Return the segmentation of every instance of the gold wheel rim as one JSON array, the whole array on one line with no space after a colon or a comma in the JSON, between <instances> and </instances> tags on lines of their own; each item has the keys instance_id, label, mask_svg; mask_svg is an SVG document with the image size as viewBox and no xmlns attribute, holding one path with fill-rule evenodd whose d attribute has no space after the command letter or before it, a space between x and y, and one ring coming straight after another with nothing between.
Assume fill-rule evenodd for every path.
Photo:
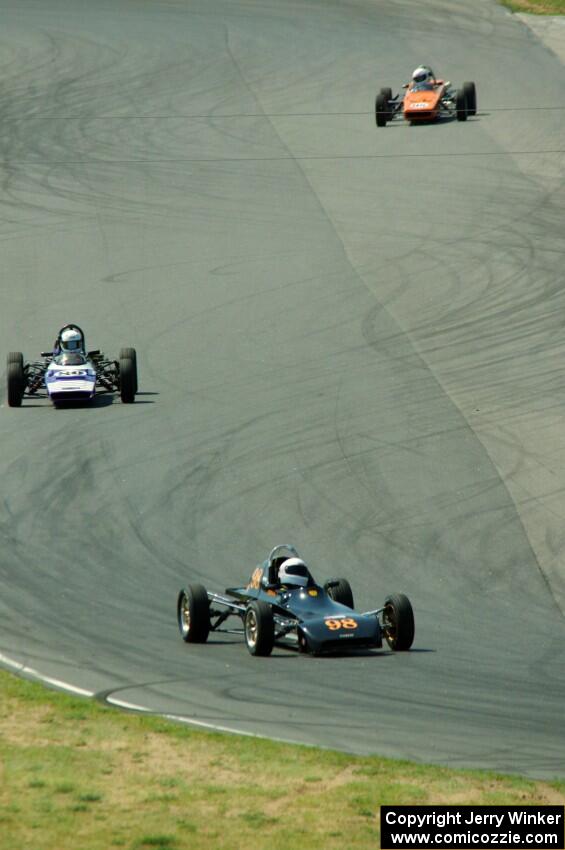
<instances>
[{"instance_id":1,"label":"gold wheel rim","mask_svg":"<svg viewBox=\"0 0 565 850\"><path fill-rule=\"evenodd\" d=\"M257 640L258 627L257 624L257 618L255 612L252 610L250 610L247 615L246 620L246 635L247 641L249 646L255 647Z\"/></svg>"},{"instance_id":2,"label":"gold wheel rim","mask_svg":"<svg viewBox=\"0 0 565 850\"><path fill-rule=\"evenodd\" d=\"M191 620L190 615L190 607L188 597L184 595L181 607L181 619L183 634L187 635L190 631Z\"/></svg>"},{"instance_id":3,"label":"gold wheel rim","mask_svg":"<svg viewBox=\"0 0 565 850\"><path fill-rule=\"evenodd\" d=\"M396 624L394 618L394 609L390 606L386 606L384 614L385 627L386 633L391 640L396 641Z\"/></svg>"}]
</instances>

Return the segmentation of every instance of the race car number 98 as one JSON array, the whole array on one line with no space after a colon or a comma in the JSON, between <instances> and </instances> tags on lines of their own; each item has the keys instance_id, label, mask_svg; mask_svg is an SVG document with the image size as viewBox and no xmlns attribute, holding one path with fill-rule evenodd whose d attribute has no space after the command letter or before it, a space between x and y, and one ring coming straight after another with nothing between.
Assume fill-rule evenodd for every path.
<instances>
[{"instance_id":1,"label":"race car number 98","mask_svg":"<svg viewBox=\"0 0 565 850\"><path fill-rule=\"evenodd\" d=\"M258 567L254 571L248 584L246 589L259 589L261 585L261 579L263 575L263 570Z\"/></svg>"},{"instance_id":2,"label":"race car number 98","mask_svg":"<svg viewBox=\"0 0 565 850\"><path fill-rule=\"evenodd\" d=\"M330 619L326 619L325 622L326 626L331 630L348 629L355 629L358 625L357 621L351 618L346 618L336 619L332 618Z\"/></svg>"}]
</instances>

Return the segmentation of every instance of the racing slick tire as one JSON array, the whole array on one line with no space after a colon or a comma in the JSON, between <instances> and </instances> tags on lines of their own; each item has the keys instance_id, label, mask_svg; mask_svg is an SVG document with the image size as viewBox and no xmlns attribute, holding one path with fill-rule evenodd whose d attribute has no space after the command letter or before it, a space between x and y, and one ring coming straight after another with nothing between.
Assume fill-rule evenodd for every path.
<instances>
[{"instance_id":1,"label":"racing slick tire","mask_svg":"<svg viewBox=\"0 0 565 850\"><path fill-rule=\"evenodd\" d=\"M332 600L349 608L354 609L354 603L352 590L349 581L343 578L339 578L330 580L324 584L324 588Z\"/></svg>"},{"instance_id":2,"label":"racing slick tire","mask_svg":"<svg viewBox=\"0 0 565 850\"><path fill-rule=\"evenodd\" d=\"M467 114L471 116L475 116L477 108L476 91L476 87L474 82L463 82L463 91L464 91L467 108Z\"/></svg>"},{"instance_id":3,"label":"racing slick tire","mask_svg":"<svg viewBox=\"0 0 565 850\"><path fill-rule=\"evenodd\" d=\"M457 90L456 99L456 115L458 121L467 121L468 109L467 101L464 89Z\"/></svg>"},{"instance_id":4,"label":"racing slick tire","mask_svg":"<svg viewBox=\"0 0 565 850\"><path fill-rule=\"evenodd\" d=\"M271 607L266 603L260 600L252 600L248 606L244 618L244 626L245 640L250 654L257 656L267 656L271 654L274 644L274 620Z\"/></svg>"},{"instance_id":5,"label":"racing slick tire","mask_svg":"<svg viewBox=\"0 0 565 850\"><path fill-rule=\"evenodd\" d=\"M188 643L203 643L207 641L210 629L210 618L209 601L205 587L200 584L192 584L180 591L177 602L177 620L182 639Z\"/></svg>"},{"instance_id":6,"label":"racing slick tire","mask_svg":"<svg viewBox=\"0 0 565 850\"><path fill-rule=\"evenodd\" d=\"M387 102L387 106L386 117L387 122L392 119L392 111L390 108L390 102L392 99L392 89L389 87L384 87L380 89L380 94L383 95Z\"/></svg>"},{"instance_id":7,"label":"racing slick tire","mask_svg":"<svg viewBox=\"0 0 565 850\"><path fill-rule=\"evenodd\" d=\"M376 97L375 106L375 114L376 124L378 127L382 127L386 126L389 113L389 107L388 100L381 91Z\"/></svg>"},{"instance_id":8,"label":"racing slick tire","mask_svg":"<svg viewBox=\"0 0 565 850\"><path fill-rule=\"evenodd\" d=\"M134 364L135 380L135 392L137 395L138 389L137 362L136 349L129 347L120 350L120 359L124 358L124 360L128 358L132 360Z\"/></svg>"},{"instance_id":9,"label":"racing slick tire","mask_svg":"<svg viewBox=\"0 0 565 850\"><path fill-rule=\"evenodd\" d=\"M414 616L412 606L408 598L403 594L397 594L386 597L383 615L383 632L389 647L395 651L405 651L410 649L414 640L415 628Z\"/></svg>"},{"instance_id":10,"label":"racing slick tire","mask_svg":"<svg viewBox=\"0 0 565 850\"><path fill-rule=\"evenodd\" d=\"M7 385L8 405L11 407L20 407L25 389L25 381L23 359L23 354L20 352L10 352L7 357Z\"/></svg>"},{"instance_id":11,"label":"racing slick tire","mask_svg":"<svg viewBox=\"0 0 565 850\"><path fill-rule=\"evenodd\" d=\"M120 349L119 362L120 388L121 400L125 403L133 403L138 389L137 366L136 350L133 348L124 348Z\"/></svg>"}]
</instances>

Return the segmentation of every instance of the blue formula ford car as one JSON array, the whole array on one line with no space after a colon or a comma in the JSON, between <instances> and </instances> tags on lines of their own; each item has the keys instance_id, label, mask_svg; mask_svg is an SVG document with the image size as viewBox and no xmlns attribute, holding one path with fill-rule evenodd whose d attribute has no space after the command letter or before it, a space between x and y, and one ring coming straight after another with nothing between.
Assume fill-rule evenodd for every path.
<instances>
[{"instance_id":1,"label":"blue formula ford car","mask_svg":"<svg viewBox=\"0 0 565 850\"><path fill-rule=\"evenodd\" d=\"M317 584L304 561L300 558L294 546L284 544L275 547L264 562L254 570L245 586L226 589L225 594L208 592L202 584L189 584L179 592L177 602L177 620L182 639L187 643L205 643L212 631L242 635L250 653L256 656L270 656L275 644L311 654L336 653L362 648L382 648L383 637L392 650L406 651L412 646L415 630L413 609L408 598L402 594L389 595L381 608L359 613L354 608L353 594L349 583L345 578L330 579L322 585ZM224 625L230 618L239 620L239 626L231 628Z\"/></svg>"},{"instance_id":2,"label":"blue formula ford car","mask_svg":"<svg viewBox=\"0 0 565 850\"><path fill-rule=\"evenodd\" d=\"M59 331L52 351L41 353L42 360L25 362L22 352L10 352L7 358L7 397L9 407L20 407L24 397L40 397L45 392L55 407L69 402L91 401L97 392L119 392L123 403L133 403L138 387L136 352L134 348L123 348L116 360L108 359L98 350L87 352L83 330L76 324L67 324Z\"/></svg>"}]
</instances>

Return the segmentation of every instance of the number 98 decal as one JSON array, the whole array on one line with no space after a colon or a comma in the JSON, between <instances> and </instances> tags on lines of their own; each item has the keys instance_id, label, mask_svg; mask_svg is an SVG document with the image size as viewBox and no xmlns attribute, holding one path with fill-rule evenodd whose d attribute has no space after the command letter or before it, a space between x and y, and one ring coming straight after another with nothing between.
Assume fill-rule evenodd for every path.
<instances>
[{"instance_id":1,"label":"number 98 decal","mask_svg":"<svg viewBox=\"0 0 565 850\"><path fill-rule=\"evenodd\" d=\"M254 571L251 577L246 589L260 589L261 585L261 581L263 574L263 569L257 567Z\"/></svg>"},{"instance_id":2,"label":"number 98 decal","mask_svg":"<svg viewBox=\"0 0 565 850\"><path fill-rule=\"evenodd\" d=\"M330 618L325 620L325 626L331 630L348 629L355 629L359 626L356 620L352 618Z\"/></svg>"}]
</instances>

